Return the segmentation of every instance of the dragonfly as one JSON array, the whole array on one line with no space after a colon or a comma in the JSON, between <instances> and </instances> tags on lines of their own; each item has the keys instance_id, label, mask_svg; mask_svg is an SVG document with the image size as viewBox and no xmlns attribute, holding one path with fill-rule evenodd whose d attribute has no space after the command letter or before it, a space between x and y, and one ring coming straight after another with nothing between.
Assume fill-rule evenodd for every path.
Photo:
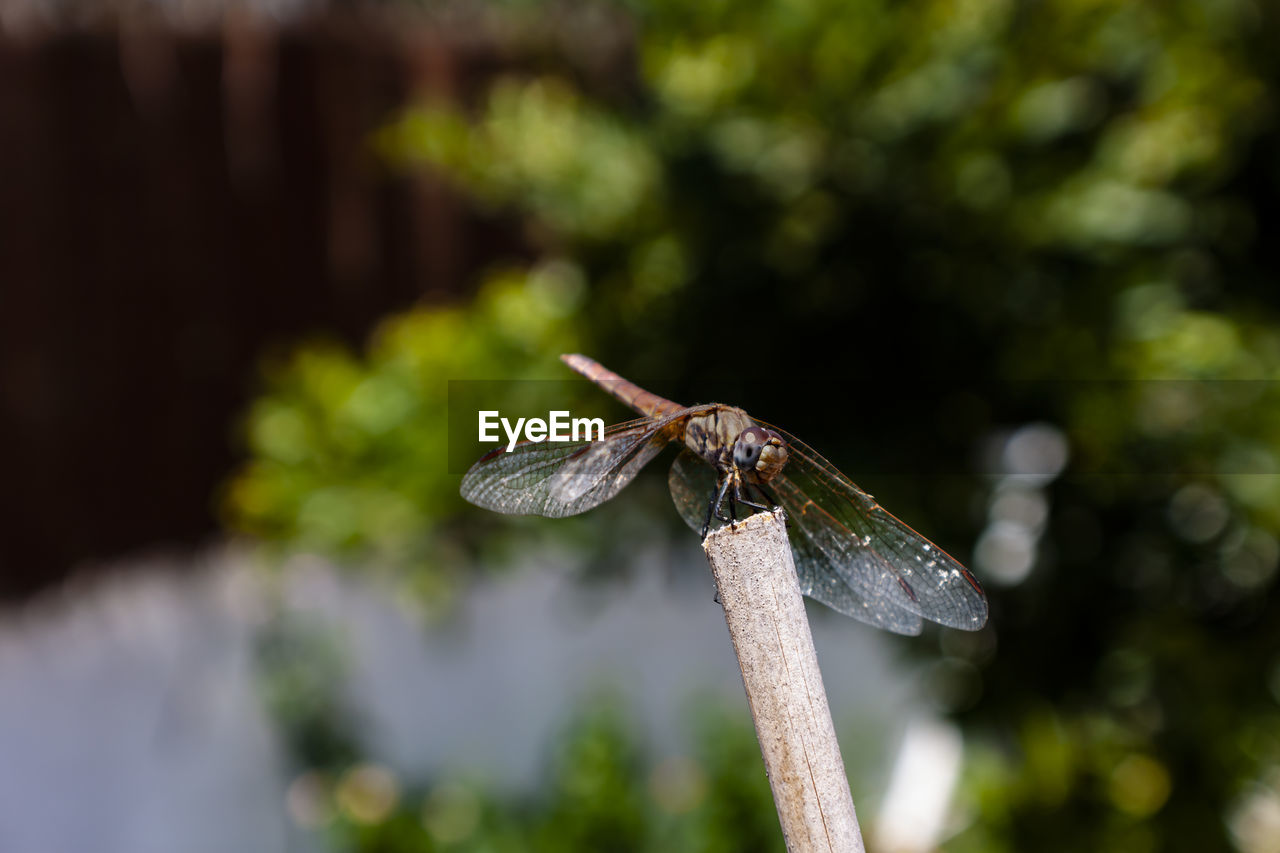
<instances>
[{"instance_id":1,"label":"dragonfly","mask_svg":"<svg viewBox=\"0 0 1280 853\"><path fill-rule=\"evenodd\" d=\"M469 503L502 513L562 517L579 514L612 498L669 444L684 445L671 467L667 484L681 517L705 538L715 522L734 523L739 505L759 509L783 508L801 592L835 610L884 630L907 635L920 634L924 620L973 632L985 626L989 608L981 584L963 565L889 512L817 452L782 429L749 416L742 409L718 403L684 406L641 388L584 355L561 355L566 364L643 417L610 427L594 440L525 442L488 452L465 473L460 492Z\"/></svg>"}]
</instances>

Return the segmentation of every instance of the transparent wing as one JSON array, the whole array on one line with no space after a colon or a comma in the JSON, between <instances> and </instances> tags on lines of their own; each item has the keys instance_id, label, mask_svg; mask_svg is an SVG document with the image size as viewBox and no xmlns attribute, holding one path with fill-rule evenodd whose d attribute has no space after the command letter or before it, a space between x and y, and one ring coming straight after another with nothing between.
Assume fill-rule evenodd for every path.
<instances>
[{"instance_id":1,"label":"transparent wing","mask_svg":"<svg viewBox=\"0 0 1280 853\"><path fill-rule=\"evenodd\" d=\"M787 443L789 458L783 473L770 484L794 525L806 539L806 559L812 561L819 601L823 595L841 591L829 576L834 574L862 600L854 603L863 610L900 610L946 626L966 630L979 630L986 622L988 611L986 598L976 578L956 560L887 511L814 450L784 431L763 423L780 434ZM860 613L832 603L833 607L868 622Z\"/></svg>"},{"instance_id":2,"label":"transparent wing","mask_svg":"<svg viewBox=\"0 0 1280 853\"><path fill-rule=\"evenodd\" d=\"M921 632L922 619L873 581L875 575L853 567L856 560L844 556L839 562L828 556L848 550L839 542L840 528L824 523L819 513L803 511L809 502L795 485L786 480L785 475L774 480L772 490L787 514L788 531L801 592L840 612L880 628L902 634L913 635ZM691 528L700 532L705 521L709 502L717 486L714 468L687 449L676 458L669 475L669 488L678 511ZM841 563L851 566L846 572L837 568Z\"/></svg>"},{"instance_id":3,"label":"transparent wing","mask_svg":"<svg viewBox=\"0 0 1280 853\"><path fill-rule=\"evenodd\" d=\"M670 492L680 515L695 532L701 533L709 503L717 488L716 476L713 467L686 447L673 462L668 479ZM716 524L717 520L713 518L712 523Z\"/></svg>"},{"instance_id":4,"label":"transparent wing","mask_svg":"<svg viewBox=\"0 0 1280 853\"><path fill-rule=\"evenodd\" d=\"M556 442L523 442L508 451L503 446L480 458L463 477L461 496L475 505L502 513L562 517L581 513L609 499L633 479L637 472L679 434L689 410L681 410L659 418L643 418L610 427L600 441Z\"/></svg>"},{"instance_id":5,"label":"transparent wing","mask_svg":"<svg viewBox=\"0 0 1280 853\"><path fill-rule=\"evenodd\" d=\"M785 473L771 483L775 495L788 517L789 532L802 592L840 612L867 623L899 634L916 635L922 630L922 617L908 607L905 594L899 589L884 584L871 554L810 508L810 502Z\"/></svg>"}]
</instances>

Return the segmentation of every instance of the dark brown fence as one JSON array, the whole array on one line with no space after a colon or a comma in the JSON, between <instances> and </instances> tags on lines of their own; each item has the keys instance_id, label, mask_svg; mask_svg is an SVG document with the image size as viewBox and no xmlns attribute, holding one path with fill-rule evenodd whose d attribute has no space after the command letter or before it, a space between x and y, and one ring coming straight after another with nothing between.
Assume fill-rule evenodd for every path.
<instances>
[{"instance_id":1,"label":"dark brown fence","mask_svg":"<svg viewBox=\"0 0 1280 853\"><path fill-rule=\"evenodd\" d=\"M266 350L320 331L359 342L377 317L416 300L458 294L485 260L514 248L504 229L480 221L439 181L390 175L369 151L368 134L424 89L459 98L504 64L503 54L482 38L456 38L435 26L352 19L278 29L228 26L199 36L154 28L0 37L0 449L0 598L18 599L89 559L112 556L148 544L197 542L215 529L209 497L235 461L231 429L254 387L255 368Z\"/></svg>"}]
</instances>

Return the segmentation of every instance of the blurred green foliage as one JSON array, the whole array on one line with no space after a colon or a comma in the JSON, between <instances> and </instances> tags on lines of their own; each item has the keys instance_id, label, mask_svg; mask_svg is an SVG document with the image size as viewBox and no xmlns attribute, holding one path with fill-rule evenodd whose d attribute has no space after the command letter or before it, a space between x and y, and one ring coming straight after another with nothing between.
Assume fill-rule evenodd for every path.
<instances>
[{"instance_id":1,"label":"blurred green foliage","mask_svg":"<svg viewBox=\"0 0 1280 853\"><path fill-rule=\"evenodd\" d=\"M782 839L764 772L743 773L744 764L762 771L758 747L748 721L721 708L705 708L698 717L699 754L648 758L629 716L608 699L586 701L580 713L567 726L549 756L545 787L532 797L497 793L480 782L451 778L403 789L391 771L378 765L351 763L301 777L294 789L306 787L306 804L295 801L315 829L322 830L337 848L365 853L428 853L432 851L557 852L704 850L708 853L748 853L781 849Z\"/></svg>"},{"instance_id":2,"label":"blurred green foliage","mask_svg":"<svg viewBox=\"0 0 1280 853\"><path fill-rule=\"evenodd\" d=\"M1173 0L1161 3L834 0L677 3L632 4L639 81L623 96L549 60L542 74L501 79L478 105L424 105L387 128L376 143L390 161L447 175L492 209L524 221L529 239L550 261L527 273L498 271L466 306L427 306L388 323L365 357L314 347L275 367L248 427L254 460L228 491L233 522L282 543L415 566L429 592L451 571L440 537L457 523L456 481L436 464L446 377L555 375L557 353L580 348L632 378L669 377L656 391L688 403L725 398L799 433L859 479L857 462L903 456L942 468L1013 424L1048 419L1067 434L1072 464L1047 490L1051 510L1031 577L1007 590L992 586L994 639L972 645L943 637L942 652L977 678L976 698L955 708L981 752L970 768L976 819L950 845L956 850L1267 850L1266 813L1280 809L1280 608L1276 593L1280 524L1278 258L1271 239L1280 180L1275 164L1276 9L1246 0ZM979 478L884 478L893 508L945 541L972 541L989 486ZM981 393L913 394L923 379L979 384ZM623 777L598 779L631 803ZM542 8L516 4L514 21Z\"/></svg>"},{"instance_id":3,"label":"blurred green foliage","mask_svg":"<svg viewBox=\"0 0 1280 853\"><path fill-rule=\"evenodd\" d=\"M462 508L456 481L447 471L448 422L445 416L451 379L536 378L557 369L543 354L574 348L578 339L568 319L585 296L581 272L569 261L549 260L532 269L503 269L492 274L471 305L426 308L386 320L362 358L330 342L307 345L265 368L267 391L251 408L245 429L251 460L226 488L223 503L230 524L239 529L292 550L314 551L376 567L413 567L421 601L448 600L460 559L437 534L437 523Z\"/></svg>"}]
</instances>

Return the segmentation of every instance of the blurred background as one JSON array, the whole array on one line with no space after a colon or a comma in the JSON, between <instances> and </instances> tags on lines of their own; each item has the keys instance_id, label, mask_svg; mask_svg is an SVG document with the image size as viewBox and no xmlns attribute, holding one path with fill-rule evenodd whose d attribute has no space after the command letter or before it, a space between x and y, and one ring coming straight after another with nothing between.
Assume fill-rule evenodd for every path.
<instances>
[{"instance_id":1,"label":"blurred background","mask_svg":"<svg viewBox=\"0 0 1280 853\"><path fill-rule=\"evenodd\" d=\"M900 516L971 566L987 587L993 616L983 632L891 637L810 603L818 651L870 851L1280 851L1280 348L1277 10L1249 0L1111 4L1087 0L583 2L168 2L0 0L0 779L0 851L754 851L783 844L706 562L666 496L663 459L608 505L569 520L496 517L456 496L468 452L449 428L449 380L566 380L559 353L581 351L672 400L733 403L802 437ZM541 405L628 417L587 383L545 383Z\"/></svg>"}]
</instances>

